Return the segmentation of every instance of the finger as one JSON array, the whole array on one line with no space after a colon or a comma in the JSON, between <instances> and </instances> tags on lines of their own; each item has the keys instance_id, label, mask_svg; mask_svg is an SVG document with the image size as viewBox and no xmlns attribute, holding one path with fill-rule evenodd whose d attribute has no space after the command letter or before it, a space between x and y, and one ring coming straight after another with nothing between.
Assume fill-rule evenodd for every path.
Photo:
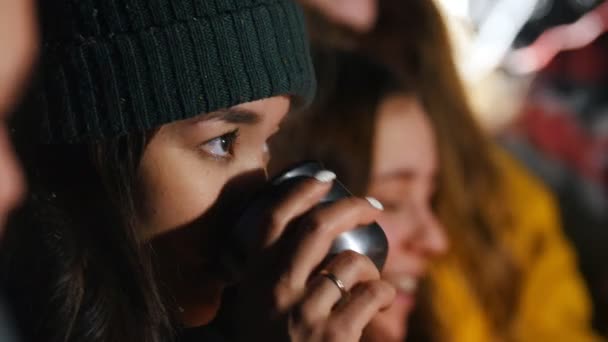
<instances>
[{"instance_id":1,"label":"finger","mask_svg":"<svg viewBox=\"0 0 608 342\"><path fill-rule=\"evenodd\" d=\"M307 294L297 309L299 317L307 324L314 325L315 323L328 317L332 309L342 298L343 294L339 287L333 280L326 276L319 274L311 280L308 286ZM376 280L380 278L380 274L376 267L369 258L354 251L345 251L335 256L324 269L327 272L332 275L342 283L346 291L350 291L356 284L372 280Z\"/></svg>"},{"instance_id":2,"label":"finger","mask_svg":"<svg viewBox=\"0 0 608 342\"><path fill-rule=\"evenodd\" d=\"M299 217L317 205L328 192L336 176L332 171L322 170L313 177L298 179L295 183L289 182L280 186L257 201L243 217L243 228L252 229L249 227L259 225L264 229L262 234L261 245L262 248L272 245L283 233L290 222Z\"/></svg>"},{"instance_id":3,"label":"finger","mask_svg":"<svg viewBox=\"0 0 608 342\"><path fill-rule=\"evenodd\" d=\"M282 250L294 250L293 255L287 266L286 273L293 286L305 285L313 271L326 256L334 239L341 233L372 222L376 219L380 212L379 208L372 206L368 200L354 197L350 197L330 204L311 213L303 219L296 234L291 234L286 237L287 241L280 241L287 246Z\"/></svg>"},{"instance_id":4,"label":"finger","mask_svg":"<svg viewBox=\"0 0 608 342\"><path fill-rule=\"evenodd\" d=\"M349 300L335 308L328 321L326 333L332 338L339 337L337 340L359 340L363 330L376 315L382 310L390 306L394 300L396 293L395 289L388 282L381 280L375 280L356 285L351 292Z\"/></svg>"}]
</instances>

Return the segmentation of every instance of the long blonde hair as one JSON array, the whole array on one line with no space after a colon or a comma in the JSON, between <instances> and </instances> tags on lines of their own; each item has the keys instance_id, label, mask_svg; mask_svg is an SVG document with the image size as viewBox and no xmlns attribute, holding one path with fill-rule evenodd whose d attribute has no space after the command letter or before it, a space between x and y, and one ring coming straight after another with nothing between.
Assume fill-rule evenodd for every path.
<instances>
[{"instance_id":1,"label":"long blonde hair","mask_svg":"<svg viewBox=\"0 0 608 342\"><path fill-rule=\"evenodd\" d=\"M478 302L488 317L496 336L509 337L513 319L516 315L521 279L519 266L508 247L504 243L503 235L512 227L511 214L506 203L501 173L493 156L493 144L476 122L455 65L446 25L436 5L430 0L379 0L379 15L376 26L373 31L361 36L345 28L338 27L326 21L317 13L309 13L308 18L313 42L318 46L354 50L384 64L409 86L409 91L421 101L436 133L440 164L439 187L435 205L439 218L444 224L451 242L450 256L459 264Z\"/></svg>"},{"instance_id":2,"label":"long blonde hair","mask_svg":"<svg viewBox=\"0 0 608 342\"><path fill-rule=\"evenodd\" d=\"M517 309L520 283L520 270L511 252L504 244L503 236L512 225L510 213L506 204L502 178L492 152L492 143L475 121L453 58L447 29L439 11L431 0L380 0L380 13L376 28L361 40L361 49L395 68L417 88L417 93L431 121L437 136L440 159L439 192L436 205L437 211L446 228L452 247L451 254L459 263L498 336L509 336L511 323Z\"/></svg>"}]
</instances>

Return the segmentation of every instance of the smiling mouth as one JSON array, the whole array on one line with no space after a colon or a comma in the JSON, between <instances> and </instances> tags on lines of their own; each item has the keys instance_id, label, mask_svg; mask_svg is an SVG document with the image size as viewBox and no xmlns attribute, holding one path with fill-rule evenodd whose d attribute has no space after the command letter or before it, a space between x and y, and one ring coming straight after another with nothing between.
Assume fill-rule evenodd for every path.
<instances>
[{"instance_id":1,"label":"smiling mouth","mask_svg":"<svg viewBox=\"0 0 608 342\"><path fill-rule=\"evenodd\" d=\"M398 285L399 290L400 290L407 293L415 293L418 287L418 279L414 277L410 276L403 276L399 281L397 285Z\"/></svg>"}]
</instances>

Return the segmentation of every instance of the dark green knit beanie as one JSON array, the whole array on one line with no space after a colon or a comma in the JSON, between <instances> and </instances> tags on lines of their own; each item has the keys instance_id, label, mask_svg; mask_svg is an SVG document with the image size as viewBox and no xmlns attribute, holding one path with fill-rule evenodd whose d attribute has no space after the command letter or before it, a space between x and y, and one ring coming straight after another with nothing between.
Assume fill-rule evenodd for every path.
<instances>
[{"instance_id":1,"label":"dark green knit beanie","mask_svg":"<svg viewBox=\"0 0 608 342\"><path fill-rule=\"evenodd\" d=\"M40 88L38 93L42 108L42 139L48 142L79 142L114 137L128 132L148 130L163 124L247 102L282 94L293 95L300 105L309 102L314 94L315 82L301 11L292 0L41 0L43 47Z\"/></svg>"}]
</instances>

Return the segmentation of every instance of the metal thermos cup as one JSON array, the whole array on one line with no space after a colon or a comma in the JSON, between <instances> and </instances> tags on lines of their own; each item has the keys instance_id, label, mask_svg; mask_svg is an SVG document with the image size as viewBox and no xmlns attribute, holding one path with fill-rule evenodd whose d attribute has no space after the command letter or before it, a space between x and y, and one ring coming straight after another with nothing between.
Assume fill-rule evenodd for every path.
<instances>
[{"instance_id":1,"label":"metal thermos cup","mask_svg":"<svg viewBox=\"0 0 608 342\"><path fill-rule=\"evenodd\" d=\"M365 226L359 226L352 230L343 233L334 240L331 248L328 257L335 255L347 250L351 250L369 257L381 272L387 257L388 251L388 243L387 238L383 230L376 222ZM313 177L320 171L324 170L323 166L317 162L312 161L302 163L281 173L272 182L273 185L280 185L290 181L294 181L303 177ZM340 182L336 180L327 196L321 200L320 205L331 203L343 198L353 196Z\"/></svg>"}]
</instances>

